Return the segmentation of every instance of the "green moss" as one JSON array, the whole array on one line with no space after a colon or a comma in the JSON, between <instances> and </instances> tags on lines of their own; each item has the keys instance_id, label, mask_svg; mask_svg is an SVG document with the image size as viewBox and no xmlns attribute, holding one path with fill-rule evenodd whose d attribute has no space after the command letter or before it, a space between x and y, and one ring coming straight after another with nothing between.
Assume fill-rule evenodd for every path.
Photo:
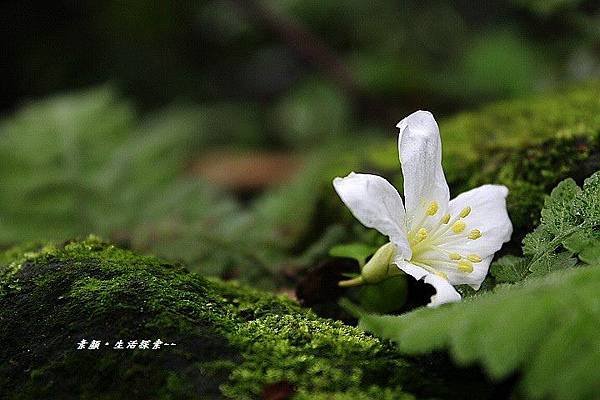
<instances>
[{"instance_id":1,"label":"green moss","mask_svg":"<svg viewBox=\"0 0 600 400\"><path fill-rule=\"evenodd\" d=\"M473 170L472 165L480 165L493 153L500 149L513 150L539 144L549 139L578 137L595 138L600 134L600 81L593 81L576 87L515 100L494 103L472 111L459 113L452 117L439 121L443 145L443 162L448 180L451 185L463 183L468 179ZM393 174L398 169L398 158L395 134L388 142L372 144L364 159L364 168L387 171Z\"/></svg>"},{"instance_id":2,"label":"green moss","mask_svg":"<svg viewBox=\"0 0 600 400\"><path fill-rule=\"evenodd\" d=\"M570 176L581 185L584 179L596 171L600 169L600 137L574 137L572 138L556 138L547 140L539 144L526 146L516 151L499 150L489 156L486 163L470 177L468 186L476 186L488 182L492 182L505 185L511 190L507 202L508 210L515 228L516 236L512 239L520 241L525 233L529 232L539 223L540 211L544 203L544 199L559 182Z\"/></svg>"},{"instance_id":3,"label":"green moss","mask_svg":"<svg viewBox=\"0 0 600 400\"><path fill-rule=\"evenodd\" d=\"M0 283L0 340L3 344L0 354L0 359L9 361L0 365L0 392L10 393L11 398L122 398L135 386L137 397L175 398L195 398L195 393L203 393L209 398L220 393L218 382L225 380L229 373L227 368L214 369L206 373L205 365L218 361L235 361L239 356L228 343L226 336L217 328L233 322L233 317L222 303L210 301L212 286L185 273L184 269L163 262L155 258L138 256L92 239L82 242L69 243L57 247L47 246L37 253L12 253L16 263L8 264L9 274L3 274ZM178 347L161 350L111 350L112 344L118 340L159 340L176 342ZM108 341L112 343L97 350L76 350L77 343L82 339ZM174 383L182 378L194 384L193 390ZM200 351L190 352L196 346Z\"/></svg>"},{"instance_id":4,"label":"green moss","mask_svg":"<svg viewBox=\"0 0 600 400\"><path fill-rule=\"evenodd\" d=\"M372 393L385 393L386 398L402 398L401 385L417 376L389 345L356 329L337 322L321 319L287 299L233 284L207 280L178 266L153 257L140 256L91 237L83 242L71 242L58 246L34 246L2 253L0 268L0 359L4 361L0 366L0 391L10 399L65 398L111 399L116 398L164 399L215 398L253 399L259 397L265 386L282 381L290 382L301 397L315 393L328 393L341 399L355 396L366 398ZM146 339L177 343L174 347L163 347L159 350L114 350L114 342ZM100 350L76 350L81 339L102 341Z\"/></svg>"},{"instance_id":5,"label":"green moss","mask_svg":"<svg viewBox=\"0 0 600 400\"><path fill-rule=\"evenodd\" d=\"M502 149L516 149L542 143L547 139L577 137L597 137L600 132L600 82L591 82L577 87L521 99L501 102L486 106L477 111L460 113L453 117L442 121L440 127L444 145L444 159L451 181L462 178L461 173L466 164L478 164L486 160L490 153Z\"/></svg>"},{"instance_id":6,"label":"green moss","mask_svg":"<svg viewBox=\"0 0 600 400\"><path fill-rule=\"evenodd\" d=\"M570 176L580 183L584 178L600 168L600 82L592 82L585 85L556 93L493 104L475 112L462 113L450 119L443 121L440 128L444 139L444 153L447 175L454 194L487 183L505 184L509 189L508 208L515 230L512 242L520 242L522 236L533 228L539 221L539 212L543 204L543 199L558 182Z\"/></svg>"},{"instance_id":7,"label":"green moss","mask_svg":"<svg viewBox=\"0 0 600 400\"><path fill-rule=\"evenodd\" d=\"M321 320L308 320L302 315L269 315L239 326L236 342L247 350L244 363L233 371L231 384L227 386L225 391L230 397L242 399L249 393L260 393L260 382L271 382L288 381L301 388L319 392L333 388L340 391L359 388L366 382L387 385L391 383L390 376L381 372L386 371L395 371L396 380L402 377L407 364L399 359L391 358L379 340L368 336L338 322L329 322L325 323ZM366 355L370 357L369 362L363 359Z\"/></svg>"}]
</instances>

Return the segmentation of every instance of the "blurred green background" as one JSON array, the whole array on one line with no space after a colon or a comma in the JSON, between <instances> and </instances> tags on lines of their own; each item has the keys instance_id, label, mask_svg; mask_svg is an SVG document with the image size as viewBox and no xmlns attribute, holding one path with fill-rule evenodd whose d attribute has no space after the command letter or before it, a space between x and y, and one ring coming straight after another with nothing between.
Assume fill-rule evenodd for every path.
<instances>
[{"instance_id":1,"label":"blurred green background","mask_svg":"<svg viewBox=\"0 0 600 400\"><path fill-rule=\"evenodd\" d=\"M351 231L334 223L338 209L328 204L335 200L328 185L333 176L348 173L361 146L395 137L394 123L417 108L426 108L439 117L501 99L508 99L548 91L600 77L600 2L591 0L445 1L216 0L212 1L61 1L4 1L0 6L0 25L3 33L0 141L0 245L5 246L24 240L63 240L93 232L128 246L181 260L206 273L246 279L262 285L293 278L297 268L310 265L334 244L369 233ZM396 168L392 148L372 163L377 171Z\"/></svg>"},{"instance_id":2,"label":"blurred green background","mask_svg":"<svg viewBox=\"0 0 600 400\"><path fill-rule=\"evenodd\" d=\"M551 87L563 81L583 79L599 73L599 6L597 1L565 0L520 0L483 2L461 1L358 1L265 0L161 1L61 1L50 2L32 1L4 1L0 7L0 20L4 36L2 108L7 111L28 99L110 81L115 82L123 94L147 111L180 100L206 104L238 105L251 116L259 132L239 133L238 142L261 146L292 145L309 139L320 136L309 123L327 114L332 125L323 128L341 128L333 122L362 125L379 117L389 124L407 111L423 105L443 113L502 97L510 97Z\"/></svg>"}]
</instances>

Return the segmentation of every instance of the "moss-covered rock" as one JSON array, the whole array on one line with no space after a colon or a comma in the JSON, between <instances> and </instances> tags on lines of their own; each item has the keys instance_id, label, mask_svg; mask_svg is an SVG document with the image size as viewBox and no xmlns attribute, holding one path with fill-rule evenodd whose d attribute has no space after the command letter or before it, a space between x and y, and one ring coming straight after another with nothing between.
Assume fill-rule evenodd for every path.
<instances>
[{"instance_id":1,"label":"moss-covered rock","mask_svg":"<svg viewBox=\"0 0 600 400\"><path fill-rule=\"evenodd\" d=\"M548 139L560 137L597 137L600 131L600 82L595 81L572 88L559 90L554 93L546 93L521 99L505 101L492 104L471 112L460 113L453 117L442 121L440 127L444 143L444 156L447 168L453 174L459 175L465 162L476 163L487 157L488 153L500 149L516 149L542 143Z\"/></svg>"},{"instance_id":2,"label":"moss-covered rock","mask_svg":"<svg viewBox=\"0 0 600 400\"><path fill-rule=\"evenodd\" d=\"M453 398L452 384L436 382L436 369L423 373L424 365L403 360L389 344L342 323L319 318L287 299L233 284L207 280L178 266L154 257L141 256L90 237L85 241L43 246L31 245L0 254L0 394L9 399L71 398L100 399L131 398L147 399L228 398L239 399L268 398L323 398L344 399L357 398L410 399L404 390ZM268 396L268 390L289 392L287 397ZM139 349L142 340L151 340L150 349ZM158 338L164 343L160 349L151 349ZM93 340L98 340L99 350L88 349ZM492 392L484 387L480 389L483 399ZM119 340L123 341L123 349L114 349ZM467 371L468 382L476 373ZM484 381L477 378L475 385L483 385ZM84 350L77 348L85 340Z\"/></svg>"},{"instance_id":3,"label":"moss-covered rock","mask_svg":"<svg viewBox=\"0 0 600 400\"><path fill-rule=\"evenodd\" d=\"M573 178L580 186L584 179L600 169L600 135L593 137L582 136L563 138L559 137L546 140L538 144L528 145L516 150L499 150L490 154L485 163L469 178L467 186L472 187L491 182L506 185L510 190L510 194L507 200L507 205L515 230L513 241L520 242L524 234L528 233L539 223L540 211L544 203L544 199L557 184L568 177Z\"/></svg>"},{"instance_id":4,"label":"moss-covered rock","mask_svg":"<svg viewBox=\"0 0 600 400\"><path fill-rule=\"evenodd\" d=\"M515 230L513 242L518 241L537 224L545 195L562 180L571 177L580 183L588 176L600 168L600 82L592 82L569 90L522 99L502 102L487 106L478 111L463 113L442 122L441 129L444 140L446 168L450 183L457 193L485 183L505 184L509 189L508 208Z\"/></svg>"}]
</instances>

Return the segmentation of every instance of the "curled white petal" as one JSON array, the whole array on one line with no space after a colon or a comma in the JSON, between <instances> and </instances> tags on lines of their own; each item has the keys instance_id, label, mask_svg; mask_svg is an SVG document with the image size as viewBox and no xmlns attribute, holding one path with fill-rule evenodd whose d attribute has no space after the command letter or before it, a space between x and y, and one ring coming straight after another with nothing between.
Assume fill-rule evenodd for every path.
<instances>
[{"instance_id":1,"label":"curled white petal","mask_svg":"<svg viewBox=\"0 0 600 400\"><path fill-rule=\"evenodd\" d=\"M461 301L461 297L449 281L435 274L428 271L423 268L410 263L400 257L396 257L394 263L403 271L417 280L423 279L425 283L432 285L436 291L436 294L432 296L429 304L426 305L429 307L436 307L442 304Z\"/></svg>"},{"instance_id":2,"label":"curled white petal","mask_svg":"<svg viewBox=\"0 0 600 400\"><path fill-rule=\"evenodd\" d=\"M400 269L407 274L411 276L417 280L419 280L429 274L429 272L423 268L415 265L407 261L401 256L396 256L393 263Z\"/></svg>"},{"instance_id":3,"label":"curled white petal","mask_svg":"<svg viewBox=\"0 0 600 400\"><path fill-rule=\"evenodd\" d=\"M365 174L357 174L353 172L343 178L334 178L333 186L340 197L356 218L366 227L375 229L389 237L391 242L397 246L398 253L410 259L412 253L404 230L405 220L405 213L402 200L396 189L384 178L375 175Z\"/></svg>"},{"instance_id":4,"label":"curled white petal","mask_svg":"<svg viewBox=\"0 0 600 400\"><path fill-rule=\"evenodd\" d=\"M436 294L431 297L431 302L426 306L431 307L436 307L443 304L455 302L459 302L461 299L460 295L449 282L449 281L441 277L434 274L429 274L425 277L424 282L429 284L433 286L436 290Z\"/></svg>"},{"instance_id":5,"label":"curled white petal","mask_svg":"<svg viewBox=\"0 0 600 400\"><path fill-rule=\"evenodd\" d=\"M442 169L441 140L438 126L432 114L426 111L416 111L401 121L396 125L400 130L398 142L400 160L404 179L404 192L409 228L415 228L411 225L421 218L430 203L436 201L441 213L445 213L449 199L449 189Z\"/></svg>"}]
</instances>

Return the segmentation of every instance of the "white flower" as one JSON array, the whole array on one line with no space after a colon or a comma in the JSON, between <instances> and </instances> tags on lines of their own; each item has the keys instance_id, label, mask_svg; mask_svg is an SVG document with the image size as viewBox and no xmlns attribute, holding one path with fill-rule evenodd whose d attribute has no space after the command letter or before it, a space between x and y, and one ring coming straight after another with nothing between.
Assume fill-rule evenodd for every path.
<instances>
[{"instance_id":1,"label":"white flower","mask_svg":"<svg viewBox=\"0 0 600 400\"><path fill-rule=\"evenodd\" d=\"M346 178L335 178L333 184L341 199L361 223L388 236L394 250L386 259L408 274L435 287L437 293L431 298L430 307L462 299L452 285L467 284L477 290L486 276L493 256L512 235L512 225L506 210L507 187L498 185L484 185L461 194L450 201L449 190L441 164L441 141L437 124L431 113L417 110L396 125L400 130L398 141L399 155L404 181L405 205L396 189L385 179L375 175L350 173ZM361 283L369 280L360 278Z\"/></svg>"}]
</instances>

